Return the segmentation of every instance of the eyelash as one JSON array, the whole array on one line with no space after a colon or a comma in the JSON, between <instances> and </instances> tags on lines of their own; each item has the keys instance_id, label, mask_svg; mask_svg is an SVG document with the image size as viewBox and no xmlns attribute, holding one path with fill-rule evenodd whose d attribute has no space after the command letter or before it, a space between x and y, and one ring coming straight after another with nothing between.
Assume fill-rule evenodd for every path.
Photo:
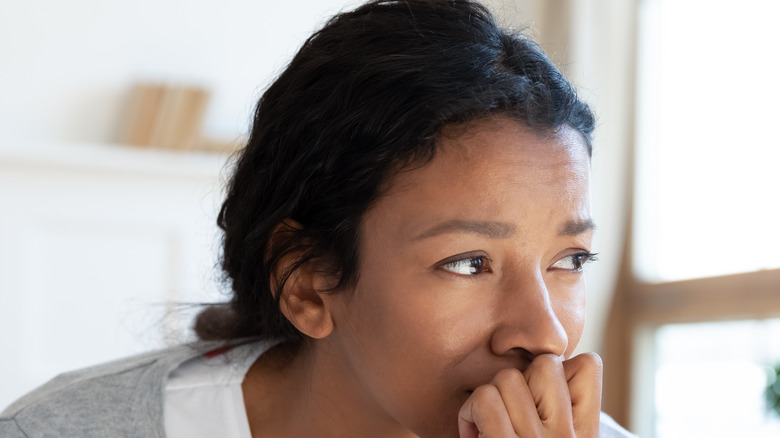
<instances>
[{"instance_id":1,"label":"eyelash","mask_svg":"<svg viewBox=\"0 0 780 438\"><path fill-rule=\"evenodd\" d=\"M467 276L477 276L483 274L492 272L491 261L486 255L458 255L439 262L436 266L440 269L456 275ZM555 262L549 269L577 273L582 272L585 265L598 260L597 254L584 251L567 256ZM556 267L556 265L567 260L571 262L572 267ZM457 271L465 267L470 272L459 272Z\"/></svg>"}]
</instances>

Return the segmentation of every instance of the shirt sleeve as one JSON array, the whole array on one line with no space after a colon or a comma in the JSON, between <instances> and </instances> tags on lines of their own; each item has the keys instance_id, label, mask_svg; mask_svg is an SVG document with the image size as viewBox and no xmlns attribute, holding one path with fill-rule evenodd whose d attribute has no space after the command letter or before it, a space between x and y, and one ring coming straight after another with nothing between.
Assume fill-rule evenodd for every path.
<instances>
[{"instance_id":1,"label":"shirt sleeve","mask_svg":"<svg viewBox=\"0 0 780 438\"><path fill-rule=\"evenodd\" d=\"M638 436L629 432L612 419L610 416L602 412L600 418L599 438L638 438Z\"/></svg>"},{"instance_id":2,"label":"shirt sleeve","mask_svg":"<svg viewBox=\"0 0 780 438\"><path fill-rule=\"evenodd\" d=\"M0 437L7 438L29 438L22 430L18 425L15 420L11 419L4 419L0 421Z\"/></svg>"}]
</instances>

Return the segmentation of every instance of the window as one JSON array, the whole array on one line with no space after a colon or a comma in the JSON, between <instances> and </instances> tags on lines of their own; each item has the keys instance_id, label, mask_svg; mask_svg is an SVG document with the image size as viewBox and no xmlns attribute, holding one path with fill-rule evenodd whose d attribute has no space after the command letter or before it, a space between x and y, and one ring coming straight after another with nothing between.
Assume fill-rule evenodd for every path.
<instances>
[{"instance_id":1,"label":"window","mask_svg":"<svg viewBox=\"0 0 780 438\"><path fill-rule=\"evenodd\" d=\"M605 390L622 393L622 401L631 401L630 427L644 438L760 436L778 436L780 417L768 412L763 399L766 366L779 363L780 291L780 196L776 189L780 170L780 137L774 128L780 118L780 60L774 23L780 14L780 2L769 0L745 0L738 2L695 0L637 0L639 5L635 195L628 253L608 331L607 366L631 370L606 383Z\"/></svg>"},{"instance_id":2,"label":"window","mask_svg":"<svg viewBox=\"0 0 780 438\"><path fill-rule=\"evenodd\" d=\"M738 2L702 0L645 0L640 12L638 160L636 244L633 255L635 273L644 281L669 281L729 274L780 267L780 250L771 243L780 244L780 238L772 232L780 223L780 195L771 189L777 186L780 167L780 134L776 131L780 108L780 57L775 23L780 14L780 2L773 0L745 0Z\"/></svg>"},{"instance_id":3,"label":"window","mask_svg":"<svg viewBox=\"0 0 780 438\"><path fill-rule=\"evenodd\" d=\"M775 374L766 368L780 360L780 319L759 321L752 320L687 324L666 324L657 329L654 338L655 344L654 389L655 433L657 437L672 438L686 438L698 436L715 437L780 437L780 416L765 410L764 393L769 375Z\"/></svg>"}]
</instances>

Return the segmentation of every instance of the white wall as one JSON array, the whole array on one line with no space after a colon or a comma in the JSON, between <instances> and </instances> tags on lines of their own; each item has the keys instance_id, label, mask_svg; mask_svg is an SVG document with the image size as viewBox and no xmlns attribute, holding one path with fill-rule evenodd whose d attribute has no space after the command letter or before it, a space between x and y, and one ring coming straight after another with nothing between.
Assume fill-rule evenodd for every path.
<instances>
[{"instance_id":1,"label":"white wall","mask_svg":"<svg viewBox=\"0 0 780 438\"><path fill-rule=\"evenodd\" d=\"M2 0L0 7L0 143L10 138L105 142L112 141L131 83L140 79L163 80L207 85L214 93L206 118L205 132L209 136L232 139L246 132L251 109L263 88L285 64L305 37L322 22L323 18L340 9L346 0L298 0L294 2L246 0L66 0Z\"/></svg>"}]
</instances>

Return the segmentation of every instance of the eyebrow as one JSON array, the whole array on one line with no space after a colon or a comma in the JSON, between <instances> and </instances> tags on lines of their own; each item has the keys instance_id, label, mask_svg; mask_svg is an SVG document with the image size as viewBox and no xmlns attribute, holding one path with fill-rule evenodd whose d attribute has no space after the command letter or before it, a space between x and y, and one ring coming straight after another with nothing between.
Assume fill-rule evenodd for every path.
<instances>
[{"instance_id":1,"label":"eyebrow","mask_svg":"<svg viewBox=\"0 0 780 438\"><path fill-rule=\"evenodd\" d=\"M429 229L418 236L413 240L420 240L448 233L456 232L460 232L476 234L481 234L489 237L498 239L511 237L515 232L515 227L509 223L490 221L449 220L441 223Z\"/></svg>"},{"instance_id":2,"label":"eyebrow","mask_svg":"<svg viewBox=\"0 0 780 438\"><path fill-rule=\"evenodd\" d=\"M581 221L573 220L567 221L560 227L558 235L562 236L576 236L583 233L587 231L593 230L597 227L592 219L588 219Z\"/></svg>"}]
</instances>

